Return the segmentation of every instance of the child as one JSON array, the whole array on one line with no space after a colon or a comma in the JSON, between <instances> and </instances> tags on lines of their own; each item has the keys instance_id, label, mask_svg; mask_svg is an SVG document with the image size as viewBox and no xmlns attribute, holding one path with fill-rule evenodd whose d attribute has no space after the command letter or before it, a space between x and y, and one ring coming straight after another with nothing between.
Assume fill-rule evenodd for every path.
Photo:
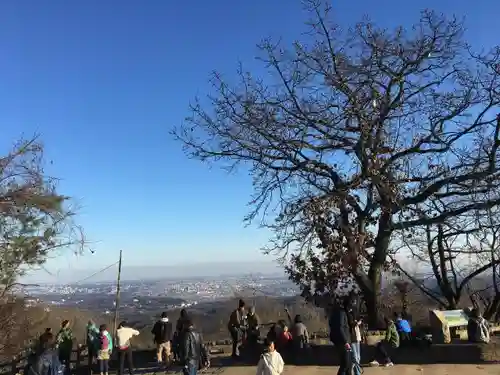
<instances>
[{"instance_id":1,"label":"child","mask_svg":"<svg viewBox=\"0 0 500 375\"><path fill-rule=\"evenodd\" d=\"M279 342L278 347L282 350L287 350L292 340L292 336L290 332L289 331L288 326L284 325L280 336L279 338Z\"/></svg>"},{"instance_id":2,"label":"child","mask_svg":"<svg viewBox=\"0 0 500 375\"><path fill-rule=\"evenodd\" d=\"M279 352L275 348L275 342L269 339L266 339L265 344L266 350L261 356L257 366L257 371L256 375L279 375L283 373L284 367L284 362Z\"/></svg>"},{"instance_id":3,"label":"child","mask_svg":"<svg viewBox=\"0 0 500 375\"><path fill-rule=\"evenodd\" d=\"M99 340L100 344L98 352L98 359L100 371L100 375L108 375L109 362L112 346L110 342L108 333L107 328L105 324L104 324L99 327Z\"/></svg>"}]
</instances>

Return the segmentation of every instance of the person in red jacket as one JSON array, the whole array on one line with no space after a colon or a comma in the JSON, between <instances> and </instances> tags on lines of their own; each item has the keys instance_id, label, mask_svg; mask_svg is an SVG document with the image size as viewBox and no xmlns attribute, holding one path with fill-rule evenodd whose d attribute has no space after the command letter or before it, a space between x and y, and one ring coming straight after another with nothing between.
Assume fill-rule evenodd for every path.
<instances>
[{"instance_id":1,"label":"person in red jacket","mask_svg":"<svg viewBox=\"0 0 500 375\"><path fill-rule=\"evenodd\" d=\"M279 343L278 345L279 345L280 350L285 351L283 350L288 350L289 346L292 341L292 336L290 332L289 331L288 326L284 325L281 334L278 339Z\"/></svg>"}]
</instances>

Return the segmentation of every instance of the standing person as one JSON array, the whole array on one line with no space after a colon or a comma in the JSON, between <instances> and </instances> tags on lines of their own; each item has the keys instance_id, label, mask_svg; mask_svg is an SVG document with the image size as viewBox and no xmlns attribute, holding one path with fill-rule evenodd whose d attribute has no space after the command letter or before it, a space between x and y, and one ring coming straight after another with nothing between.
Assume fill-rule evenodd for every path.
<instances>
[{"instance_id":1,"label":"standing person","mask_svg":"<svg viewBox=\"0 0 500 375\"><path fill-rule=\"evenodd\" d=\"M127 361L129 372L130 375L133 375L133 362L132 351L130 341L132 337L139 335L139 331L127 326L127 322L121 322L118 327L116 334L116 341L118 349L118 354L119 366L118 375L123 375L124 373L125 361Z\"/></svg>"},{"instance_id":2,"label":"standing person","mask_svg":"<svg viewBox=\"0 0 500 375\"><path fill-rule=\"evenodd\" d=\"M399 335L395 324L393 320L387 317L384 318L387 326L386 330L385 337L382 341L378 343L376 347L377 351L377 355L382 358L384 362L386 367L393 366L393 362L390 358L388 351L394 348L398 348L400 343ZM376 359L369 364L375 366L379 366L379 363Z\"/></svg>"},{"instance_id":3,"label":"standing person","mask_svg":"<svg viewBox=\"0 0 500 375\"><path fill-rule=\"evenodd\" d=\"M359 316L359 311L353 303L355 301L354 296L350 294L345 303L345 307L348 319L350 329L351 341L352 367L354 375L361 375L361 367L360 363L361 359L361 343L362 339L361 330L361 326L362 322Z\"/></svg>"},{"instance_id":4,"label":"standing person","mask_svg":"<svg viewBox=\"0 0 500 375\"><path fill-rule=\"evenodd\" d=\"M100 343L99 342L99 329L92 320L89 320L86 329L86 345L88 349L88 365L89 373L92 374L92 369L94 360L97 356L99 348Z\"/></svg>"},{"instance_id":5,"label":"standing person","mask_svg":"<svg viewBox=\"0 0 500 375\"><path fill-rule=\"evenodd\" d=\"M228 329L230 333L232 341L232 358L239 358L239 342L243 335L244 321L245 303L241 298L238 304L238 308L231 313L230 318L228 324Z\"/></svg>"},{"instance_id":6,"label":"standing person","mask_svg":"<svg viewBox=\"0 0 500 375\"><path fill-rule=\"evenodd\" d=\"M330 339L334 346L339 358L339 367L337 375L346 375L351 374L351 364L352 360L351 355L351 328L349 325L349 321L345 306L346 301L348 300L344 299L342 301L335 303L329 317Z\"/></svg>"},{"instance_id":7,"label":"standing person","mask_svg":"<svg viewBox=\"0 0 500 375\"><path fill-rule=\"evenodd\" d=\"M185 331L181 337L180 350L180 360L183 367L183 375L196 375L200 367L207 366L209 365L208 352L203 344L203 340L201 334L195 330L192 320L188 319L185 322Z\"/></svg>"},{"instance_id":8,"label":"standing person","mask_svg":"<svg viewBox=\"0 0 500 375\"><path fill-rule=\"evenodd\" d=\"M269 339L266 339L265 344L265 352L261 356L258 363L256 375L279 375L283 373L284 367L284 362L281 355L275 348L275 342Z\"/></svg>"},{"instance_id":9,"label":"standing person","mask_svg":"<svg viewBox=\"0 0 500 375\"><path fill-rule=\"evenodd\" d=\"M187 309L181 309L179 318L178 319L176 323L176 329L173 336L173 350L174 358L175 362L180 360L180 356L179 354L181 337L184 330L184 325L185 327L186 322L189 318L189 316L186 310Z\"/></svg>"},{"instance_id":10,"label":"standing person","mask_svg":"<svg viewBox=\"0 0 500 375\"><path fill-rule=\"evenodd\" d=\"M51 375L62 374L64 371L64 365L60 362L58 352L56 349L56 340L54 336L51 332L46 332L45 339L42 346L41 351L36 355L34 363L29 367L28 374L31 375Z\"/></svg>"},{"instance_id":11,"label":"standing person","mask_svg":"<svg viewBox=\"0 0 500 375\"><path fill-rule=\"evenodd\" d=\"M35 354L40 354L45 348L45 343L50 336L53 340L54 339L52 331L52 330L50 327L45 329L44 333L41 334L38 340L38 345L37 345L35 350Z\"/></svg>"},{"instance_id":12,"label":"standing person","mask_svg":"<svg viewBox=\"0 0 500 375\"><path fill-rule=\"evenodd\" d=\"M99 363L100 375L108 375L109 367L109 360L111 355L112 349L112 343L109 338L109 334L107 330L107 326L103 323L99 328L99 337L98 335L99 343L99 348L97 352L97 358Z\"/></svg>"},{"instance_id":13,"label":"standing person","mask_svg":"<svg viewBox=\"0 0 500 375\"><path fill-rule=\"evenodd\" d=\"M168 317L167 312L162 312L161 319L156 322L151 331L154 337L154 342L157 348L157 360L158 364L163 363L163 355L165 352L165 366L168 366L170 364L171 350L171 343L173 332L173 326Z\"/></svg>"},{"instance_id":14,"label":"standing person","mask_svg":"<svg viewBox=\"0 0 500 375\"><path fill-rule=\"evenodd\" d=\"M71 329L69 320L63 320L61 324L61 328L57 335L57 339L56 339L60 362L65 366L65 372L70 374L70 364L73 347L74 336Z\"/></svg>"}]
</instances>

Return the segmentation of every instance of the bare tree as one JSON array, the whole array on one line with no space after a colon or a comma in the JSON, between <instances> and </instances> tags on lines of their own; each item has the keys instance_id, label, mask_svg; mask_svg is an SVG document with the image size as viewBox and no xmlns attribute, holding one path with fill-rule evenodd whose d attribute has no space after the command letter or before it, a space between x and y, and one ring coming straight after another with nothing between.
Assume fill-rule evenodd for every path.
<instances>
[{"instance_id":1,"label":"bare tree","mask_svg":"<svg viewBox=\"0 0 500 375\"><path fill-rule=\"evenodd\" d=\"M463 297L471 294L474 289L473 283L479 277L492 271L499 263L498 259L490 258L490 249L484 249L484 239L479 239L478 236L484 236L495 228L486 225L482 221L469 221L460 227L437 224L435 231L429 224L425 229L425 236L405 240L409 250L415 259L424 265L423 269L430 269L430 277L417 277L407 272L401 265L397 265L402 273L406 276L428 296L444 309L457 309Z\"/></svg>"},{"instance_id":2,"label":"bare tree","mask_svg":"<svg viewBox=\"0 0 500 375\"><path fill-rule=\"evenodd\" d=\"M500 212L498 207L488 210L487 214L477 218L481 225L481 230L476 233L474 244L484 263L492 265L485 276L483 285L476 285L468 290L469 295L474 307L478 307L483 309L485 318L488 319L500 320Z\"/></svg>"},{"instance_id":3,"label":"bare tree","mask_svg":"<svg viewBox=\"0 0 500 375\"><path fill-rule=\"evenodd\" d=\"M214 74L213 83L216 94L210 96L211 104L206 108L197 100L192 107L192 114L183 125L173 131L174 137L182 142L188 155L199 160L218 162L230 171L242 164L253 178L254 194L251 199L247 222L259 217L262 225L276 235L266 250L284 256L290 278L301 286L306 296L330 295L346 277L352 277L362 290L372 326L377 323L382 273L393 266L389 260L392 235L403 232L410 234L414 228L441 223L448 218L494 206L500 202L498 187L498 155L500 124L495 117L499 102L499 49L482 55L473 54L462 38L463 25L459 21L425 11L416 25L408 29L384 30L369 22L362 22L344 33L330 22L328 6L313 0L305 2L313 18L308 23L311 29L307 42L296 42L288 49L266 40L260 46L260 59L270 73L260 79L240 68L239 83L230 86L218 73Z\"/></svg>"},{"instance_id":4,"label":"bare tree","mask_svg":"<svg viewBox=\"0 0 500 375\"><path fill-rule=\"evenodd\" d=\"M30 268L40 266L50 257L68 249L80 253L86 248L83 233L73 220L74 214L67 197L56 192L56 180L47 176L43 168L45 161L43 155L43 146L35 139L18 142L6 156L0 158L0 338L0 352L11 348L10 346L19 344L13 335L21 339L20 321L19 313L23 311L22 302L17 301L12 291L17 286L21 286L19 280Z\"/></svg>"}]
</instances>

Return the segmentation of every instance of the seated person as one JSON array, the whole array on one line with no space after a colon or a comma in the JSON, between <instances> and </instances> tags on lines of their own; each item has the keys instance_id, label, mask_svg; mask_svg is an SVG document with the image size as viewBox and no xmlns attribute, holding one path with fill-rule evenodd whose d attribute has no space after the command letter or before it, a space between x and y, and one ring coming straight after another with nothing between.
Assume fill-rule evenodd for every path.
<instances>
[{"instance_id":1,"label":"seated person","mask_svg":"<svg viewBox=\"0 0 500 375\"><path fill-rule=\"evenodd\" d=\"M249 345L253 345L257 343L260 335L260 324L258 315L255 312L255 306L251 306L249 312L247 316L247 338Z\"/></svg>"},{"instance_id":2,"label":"seated person","mask_svg":"<svg viewBox=\"0 0 500 375\"><path fill-rule=\"evenodd\" d=\"M401 314L395 313L395 322L398 333L402 342L406 342L410 340L411 338L412 329L410 324L408 320L403 318Z\"/></svg>"},{"instance_id":3,"label":"seated person","mask_svg":"<svg viewBox=\"0 0 500 375\"><path fill-rule=\"evenodd\" d=\"M279 350L284 351L288 350L292 341L292 336L289 330L287 325L283 326L282 331L278 338L277 342L277 346Z\"/></svg>"},{"instance_id":4,"label":"seated person","mask_svg":"<svg viewBox=\"0 0 500 375\"><path fill-rule=\"evenodd\" d=\"M386 330L385 337L382 341L377 344L377 355L384 361L386 368L394 365L388 354L388 350L398 348L400 343L399 335L395 324L393 320L385 316L385 321L387 326ZM379 361L375 360L370 363L370 365L375 366L379 366Z\"/></svg>"},{"instance_id":5,"label":"seated person","mask_svg":"<svg viewBox=\"0 0 500 375\"><path fill-rule=\"evenodd\" d=\"M482 316L478 309L473 309L470 314L467 326L468 340L469 342L478 343L488 343L490 340L489 327L487 322Z\"/></svg>"}]
</instances>

